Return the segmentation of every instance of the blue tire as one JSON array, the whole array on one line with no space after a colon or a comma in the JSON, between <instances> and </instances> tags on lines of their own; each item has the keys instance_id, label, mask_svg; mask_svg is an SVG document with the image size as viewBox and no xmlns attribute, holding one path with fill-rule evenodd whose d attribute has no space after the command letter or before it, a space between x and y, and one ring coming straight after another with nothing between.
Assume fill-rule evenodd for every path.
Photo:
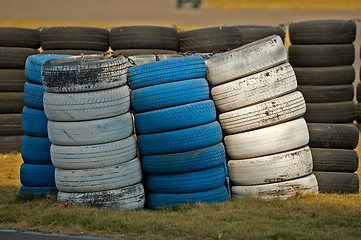
<instances>
[{"instance_id":1,"label":"blue tire","mask_svg":"<svg viewBox=\"0 0 361 240\"><path fill-rule=\"evenodd\" d=\"M48 120L46 117L44 110L35 109L27 107L23 107L22 122L22 126L24 134L31 136L46 137L48 136L47 131L47 124Z\"/></svg>"},{"instance_id":2,"label":"blue tire","mask_svg":"<svg viewBox=\"0 0 361 240\"><path fill-rule=\"evenodd\" d=\"M135 89L154 85L172 82L189 79L200 78L205 78L206 76L205 60L200 56L192 56L190 57L185 57L159 61L155 62L132 67L128 71L128 82L131 89Z\"/></svg>"},{"instance_id":3,"label":"blue tire","mask_svg":"<svg viewBox=\"0 0 361 240\"><path fill-rule=\"evenodd\" d=\"M180 206L178 205L185 204L205 203L208 204L218 202L222 202L228 200L228 193L225 186L223 186L218 188L202 192L193 193L177 194L150 193L148 197L148 207L153 210L157 209L166 208L176 208Z\"/></svg>"},{"instance_id":4,"label":"blue tire","mask_svg":"<svg viewBox=\"0 0 361 240\"><path fill-rule=\"evenodd\" d=\"M26 106L37 109L42 109L44 108L43 103L43 97L45 90L43 86L41 85L35 84L29 83L31 82L26 82L24 86L24 102Z\"/></svg>"},{"instance_id":5,"label":"blue tire","mask_svg":"<svg viewBox=\"0 0 361 240\"><path fill-rule=\"evenodd\" d=\"M215 121L210 123L194 127L171 131L161 133L138 135L138 144L140 152L144 155L164 154L185 152L203 148L211 146L216 144L222 141L222 133L221 128L218 122Z\"/></svg>"},{"instance_id":6,"label":"blue tire","mask_svg":"<svg viewBox=\"0 0 361 240\"><path fill-rule=\"evenodd\" d=\"M56 194L57 192L57 188L55 187L35 187L21 186L20 189L19 194L22 195L27 194L36 195L47 196L45 195Z\"/></svg>"},{"instance_id":7,"label":"blue tire","mask_svg":"<svg viewBox=\"0 0 361 240\"><path fill-rule=\"evenodd\" d=\"M20 179L22 186L39 187L48 187L55 186L55 167L52 165L46 165L30 164L24 163L21 165L20 172Z\"/></svg>"},{"instance_id":8,"label":"blue tire","mask_svg":"<svg viewBox=\"0 0 361 240\"><path fill-rule=\"evenodd\" d=\"M25 77L30 81L35 83L42 84L41 69L43 63L49 60L55 59L58 58L67 57L71 55L67 55L47 54L35 54L37 55L32 55L27 58L25 64Z\"/></svg>"},{"instance_id":9,"label":"blue tire","mask_svg":"<svg viewBox=\"0 0 361 240\"><path fill-rule=\"evenodd\" d=\"M156 155L146 155L142 156L142 165L144 169L147 173L156 173L161 174L186 172L199 170L213 167L221 164L226 160L225 153L225 149L223 143L219 143L210 147L194 150L193 151L170 154Z\"/></svg>"},{"instance_id":10,"label":"blue tire","mask_svg":"<svg viewBox=\"0 0 361 240\"><path fill-rule=\"evenodd\" d=\"M199 192L217 188L223 186L225 182L225 172L223 164L210 168L196 171L182 173L168 174L148 174L146 177L146 183L149 191L153 193L175 193L173 194Z\"/></svg>"},{"instance_id":11,"label":"blue tire","mask_svg":"<svg viewBox=\"0 0 361 240\"><path fill-rule=\"evenodd\" d=\"M133 108L137 112L142 112L175 106L183 104L206 100L210 98L210 93L207 82L203 77L198 79L194 79L156 85L142 88L131 91L131 100Z\"/></svg>"},{"instance_id":12,"label":"blue tire","mask_svg":"<svg viewBox=\"0 0 361 240\"><path fill-rule=\"evenodd\" d=\"M33 164L52 164L50 153L50 149L51 143L47 137L34 137L25 135L22 137L21 144L21 153L24 163Z\"/></svg>"}]
</instances>

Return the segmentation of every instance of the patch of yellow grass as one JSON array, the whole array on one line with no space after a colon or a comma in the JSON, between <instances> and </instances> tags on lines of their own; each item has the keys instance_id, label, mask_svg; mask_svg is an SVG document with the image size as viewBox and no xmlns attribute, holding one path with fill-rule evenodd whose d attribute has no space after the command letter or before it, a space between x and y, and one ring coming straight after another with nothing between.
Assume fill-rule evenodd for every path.
<instances>
[{"instance_id":1,"label":"patch of yellow grass","mask_svg":"<svg viewBox=\"0 0 361 240\"><path fill-rule=\"evenodd\" d=\"M355 10L361 10L361 0L298 0L243 0L208 0L201 6L213 8L234 9L326 9L330 10L332 9Z\"/></svg>"},{"instance_id":2,"label":"patch of yellow grass","mask_svg":"<svg viewBox=\"0 0 361 240\"><path fill-rule=\"evenodd\" d=\"M7 187L20 187L20 167L23 161L22 162L21 154L19 153L10 153L8 154L0 154L0 160L1 164L0 171L0 186Z\"/></svg>"}]
</instances>

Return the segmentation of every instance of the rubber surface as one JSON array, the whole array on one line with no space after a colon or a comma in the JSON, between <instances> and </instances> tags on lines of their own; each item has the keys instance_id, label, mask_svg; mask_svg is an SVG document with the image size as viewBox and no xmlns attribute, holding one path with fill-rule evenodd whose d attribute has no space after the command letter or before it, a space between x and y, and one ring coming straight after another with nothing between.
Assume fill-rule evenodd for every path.
<instances>
[{"instance_id":1,"label":"rubber surface","mask_svg":"<svg viewBox=\"0 0 361 240\"><path fill-rule=\"evenodd\" d=\"M312 153L313 165L313 170L315 171L344 172L348 172L352 173L358 170L359 162L358 156L356 151L352 150L342 149L320 148L311 148Z\"/></svg>"},{"instance_id":2,"label":"rubber surface","mask_svg":"<svg viewBox=\"0 0 361 240\"><path fill-rule=\"evenodd\" d=\"M25 65L25 62L28 56L35 54L37 54L40 52L36 49L29 48L9 47L0 47L0 68L4 69L8 68L9 69L24 69Z\"/></svg>"},{"instance_id":3,"label":"rubber surface","mask_svg":"<svg viewBox=\"0 0 361 240\"><path fill-rule=\"evenodd\" d=\"M48 119L47 119L44 111L42 110L25 107L23 108L22 119L22 125L24 134L31 136L43 137L47 137L48 135L47 127Z\"/></svg>"},{"instance_id":4,"label":"rubber surface","mask_svg":"<svg viewBox=\"0 0 361 240\"><path fill-rule=\"evenodd\" d=\"M0 114L9 113L21 113L24 106L24 93L22 92L1 92L0 97Z\"/></svg>"},{"instance_id":5,"label":"rubber surface","mask_svg":"<svg viewBox=\"0 0 361 240\"><path fill-rule=\"evenodd\" d=\"M29 82L26 82L24 88L24 104L28 107L29 107L37 109L43 109L44 107L43 102L43 98L45 90L43 86L41 85L33 84Z\"/></svg>"},{"instance_id":6,"label":"rubber surface","mask_svg":"<svg viewBox=\"0 0 361 240\"><path fill-rule=\"evenodd\" d=\"M304 117L308 123L350 123L354 121L355 117L355 104L352 100L348 102L322 103L306 103L306 112L304 115Z\"/></svg>"},{"instance_id":7,"label":"rubber surface","mask_svg":"<svg viewBox=\"0 0 361 240\"><path fill-rule=\"evenodd\" d=\"M20 172L20 180L21 184L25 186L36 187L48 187L55 186L54 174L55 168L53 165L48 165L30 164L24 163L21 165Z\"/></svg>"},{"instance_id":8,"label":"rubber surface","mask_svg":"<svg viewBox=\"0 0 361 240\"><path fill-rule=\"evenodd\" d=\"M359 193L359 176L355 173L330 172L326 172L316 171L314 172L313 172L317 179L320 193Z\"/></svg>"},{"instance_id":9,"label":"rubber surface","mask_svg":"<svg viewBox=\"0 0 361 240\"><path fill-rule=\"evenodd\" d=\"M327 85L320 86L316 86L298 85L297 90L301 92L303 95L307 103L322 103L341 102L352 101L354 97L354 88L352 84L348 84L346 85L333 85L325 86Z\"/></svg>"},{"instance_id":10,"label":"rubber surface","mask_svg":"<svg viewBox=\"0 0 361 240\"><path fill-rule=\"evenodd\" d=\"M52 162L50 154L50 149L51 143L47 137L34 137L26 135L25 134L22 138L21 143L21 155L24 162L24 163L33 164L52 164Z\"/></svg>"},{"instance_id":11,"label":"rubber surface","mask_svg":"<svg viewBox=\"0 0 361 240\"><path fill-rule=\"evenodd\" d=\"M351 65L344 66L320 67L295 67L293 68L297 77L297 81L299 85L335 85L352 84L355 79L355 68Z\"/></svg>"},{"instance_id":12,"label":"rubber surface","mask_svg":"<svg viewBox=\"0 0 361 240\"><path fill-rule=\"evenodd\" d=\"M36 49L40 47L40 37L39 30L37 29L24 28L14 27L1 27L0 30L0 46L3 47L23 47L32 48Z\"/></svg>"},{"instance_id":13,"label":"rubber surface","mask_svg":"<svg viewBox=\"0 0 361 240\"><path fill-rule=\"evenodd\" d=\"M27 80L25 77L23 69L0 69L0 91L3 92L20 92L24 90L24 85Z\"/></svg>"},{"instance_id":14,"label":"rubber surface","mask_svg":"<svg viewBox=\"0 0 361 240\"><path fill-rule=\"evenodd\" d=\"M21 135L23 134L22 127L22 115L20 114L0 114L0 136L8 136Z\"/></svg>"}]
</instances>

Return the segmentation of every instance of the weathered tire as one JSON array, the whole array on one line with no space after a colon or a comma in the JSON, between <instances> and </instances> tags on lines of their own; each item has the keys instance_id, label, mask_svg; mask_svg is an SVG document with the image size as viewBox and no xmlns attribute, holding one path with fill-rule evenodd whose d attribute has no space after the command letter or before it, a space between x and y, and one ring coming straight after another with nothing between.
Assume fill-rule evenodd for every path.
<instances>
[{"instance_id":1,"label":"weathered tire","mask_svg":"<svg viewBox=\"0 0 361 240\"><path fill-rule=\"evenodd\" d=\"M132 64L139 65L155 62L159 61L166 60L170 59L183 57L183 55L179 55L175 53L158 53L148 52L143 53L142 51L142 54L134 54L134 55L126 57L128 61ZM144 51L152 51L154 50L144 49ZM130 54L129 51L125 51L125 54ZM120 50L116 51L114 52L116 53ZM139 48L139 53L140 53L141 48L140 50ZM134 49L134 51L136 50L138 49ZM166 51L168 50L164 50L162 51Z\"/></svg>"},{"instance_id":2,"label":"weathered tire","mask_svg":"<svg viewBox=\"0 0 361 240\"><path fill-rule=\"evenodd\" d=\"M54 174L55 168L53 165L49 164L45 165L33 164L22 163L20 170L20 180L21 184L25 186L36 187L48 187L55 186Z\"/></svg>"},{"instance_id":3,"label":"weathered tire","mask_svg":"<svg viewBox=\"0 0 361 240\"><path fill-rule=\"evenodd\" d=\"M356 90L356 98L357 102L361 102L361 84L360 81L357 85Z\"/></svg>"},{"instance_id":4,"label":"weathered tire","mask_svg":"<svg viewBox=\"0 0 361 240\"><path fill-rule=\"evenodd\" d=\"M250 76L232 81L212 88L211 92L217 108L221 113L226 112L261 102L284 95L293 91L297 88L297 80L291 65L287 64L283 64Z\"/></svg>"},{"instance_id":5,"label":"weathered tire","mask_svg":"<svg viewBox=\"0 0 361 240\"><path fill-rule=\"evenodd\" d=\"M223 164L210 168L194 171L181 173L165 174L148 174L146 177L146 183L149 191L153 193L164 193L177 194L198 192L205 191L213 189L218 188L224 185L225 181L225 172Z\"/></svg>"},{"instance_id":6,"label":"weathered tire","mask_svg":"<svg viewBox=\"0 0 361 240\"><path fill-rule=\"evenodd\" d=\"M341 102L352 101L354 97L354 88L352 84L348 84L346 85L342 85L316 86L298 85L297 90L301 92L303 95L307 103L322 103Z\"/></svg>"},{"instance_id":7,"label":"weathered tire","mask_svg":"<svg viewBox=\"0 0 361 240\"><path fill-rule=\"evenodd\" d=\"M268 26L250 26L244 25L246 26L236 26L240 32L241 34L242 42L242 46L269 36L275 35L279 35L283 42L285 38L285 33L284 29L280 27Z\"/></svg>"},{"instance_id":8,"label":"weathered tire","mask_svg":"<svg viewBox=\"0 0 361 240\"><path fill-rule=\"evenodd\" d=\"M345 66L319 67L295 67L294 69L297 79L298 85L339 85L352 84L355 79L355 68L351 65L347 65Z\"/></svg>"},{"instance_id":9,"label":"weathered tire","mask_svg":"<svg viewBox=\"0 0 361 240\"><path fill-rule=\"evenodd\" d=\"M192 205L198 203L204 203L208 204L218 202L222 202L228 200L228 194L225 186L221 186L223 187L202 192L191 193L179 194L170 194L154 193L150 193L148 197L148 206L150 209L171 208L176 208L183 204L190 204Z\"/></svg>"},{"instance_id":10,"label":"weathered tire","mask_svg":"<svg viewBox=\"0 0 361 240\"><path fill-rule=\"evenodd\" d=\"M37 195L46 196L53 195L57 193L57 190L55 186L51 187L37 187L21 186L19 191L19 195L29 194L33 195Z\"/></svg>"},{"instance_id":11,"label":"weathered tire","mask_svg":"<svg viewBox=\"0 0 361 240\"><path fill-rule=\"evenodd\" d=\"M352 100L348 102L324 103L306 103L306 112L303 117L305 118L308 123L352 123L355 118L355 104Z\"/></svg>"},{"instance_id":12,"label":"weathered tire","mask_svg":"<svg viewBox=\"0 0 361 240\"><path fill-rule=\"evenodd\" d=\"M174 28L155 26L125 26L123 27L115 27L110 30L110 45L113 50L122 49L164 49L178 51L179 47L179 40L178 31Z\"/></svg>"},{"instance_id":13,"label":"weathered tire","mask_svg":"<svg viewBox=\"0 0 361 240\"><path fill-rule=\"evenodd\" d=\"M24 93L22 92L1 92L0 97L0 114L9 113L21 113L24 106Z\"/></svg>"},{"instance_id":14,"label":"weathered tire","mask_svg":"<svg viewBox=\"0 0 361 240\"><path fill-rule=\"evenodd\" d=\"M289 63L294 67L318 67L337 66L352 65L354 61L355 55L355 50L353 44L326 44L322 45L291 45L289 48Z\"/></svg>"},{"instance_id":15,"label":"weathered tire","mask_svg":"<svg viewBox=\"0 0 361 240\"><path fill-rule=\"evenodd\" d=\"M142 154L147 155L163 154L176 153L190 151L211 146L216 144L222 141L222 132L219 123L215 121L210 123L193 127L177 130L159 133L151 134L144 134L138 136L138 144L139 150Z\"/></svg>"},{"instance_id":16,"label":"weathered tire","mask_svg":"<svg viewBox=\"0 0 361 240\"><path fill-rule=\"evenodd\" d=\"M361 123L361 103L356 103L355 108L355 120L358 122L356 123Z\"/></svg>"},{"instance_id":17,"label":"weathered tire","mask_svg":"<svg viewBox=\"0 0 361 240\"><path fill-rule=\"evenodd\" d=\"M24 163L33 164L41 164L43 165L48 164L52 164L51 156L50 155L50 149L51 143L47 137L34 137L26 135L25 134L22 138L21 143L21 155L24 162Z\"/></svg>"},{"instance_id":18,"label":"weathered tire","mask_svg":"<svg viewBox=\"0 0 361 240\"><path fill-rule=\"evenodd\" d=\"M1 141L0 148L0 153L19 152L21 151L21 140L22 136L20 135L18 136L0 136L0 143Z\"/></svg>"},{"instance_id":19,"label":"weathered tire","mask_svg":"<svg viewBox=\"0 0 361 240\"><path fill-rule=\"evenodd\" d=\"M90 169L106 167L123 163L135 158L136 156L136 138L132 135L127 138L112 142L103 144L90 145L80 146L64 146L53 144L50 149L51 157L53 164L58 168L68 170L73 170Z\"/></svg>"},{"instance_id":20,"label":"weathered tire","mask_svg":"<svg viewBox=\"0 0 361 240\"><path fill-rule=\"evenodd\" d=\"M280 37L275 35L254 42L218 56L215 56L205 61L207 72L207 78L212 86L221 84L268 69L286 62L287 60L287 54L283 42Z\"/></svg>"},{"instance_id":21,"label":"weathered tire","mask_svg":"<svg viewBox=\"0 0 361 240\"><path fill-rule=\"evenodd\" d=\"M43 100L43 98L45 90L43 86L41 85L35 84L29 83L31 82L26 82L24 88L24 104L28 107L34 108L37 109L44 109Z\"/></svg>"},{"instance_id":22,"label":"weathered tire","mask_svg":"<svg viewBox=\"0 0 361 240\"><path fill-rule=\"evenodd\" d=\"M20 92L24 90L24 85L27 80L24 74L25 74L23 69L0 69L0 91L3 92Z\"/></svg>"},{"instance_id":23,"label":"weathered tire","mask_svg":"<svg viewBox=\"0 0 361 240\"><path fill-rule=\"evenodd\" d=\"M0 114L0 136L10 136L21 135L23 134L22 127L22 115L20 114Z\"/></svg>"},{"instance_id":24,"label":"weathered tire","mask_svg":"<svg viewBox=\"0 0 361 240\"><path fill-rule=\"evenodd\" d=\"M144 169L147 173L166 174L173 173L171 174L178 173L187 172L210 168L221 164L225 162L225 149L222 142L217 144L209 147L186 152L176 153L171 154L153 155L142 155L142 165Z\"/></svg>"},{"instance_id":25,"label":"weathered tire","mask_svg":"<svg viewBox=\"0 0 361 240\"><path fill-rule=\"evenodd\" d=\"M356 25L354 21L336 20L315 20L311 21L307 21L295 23L290 24L289 29L290 40L292 44L341 44L351 43L355 40L356 34Z\"/></svg>"},{"instance_id":26,"label":"weathered tire","mask_svg":"<svg viewBox=\"0 0 361 240\"><path fill-rule=\"evenodd\" d=\"M130 91L128 85L122 85L124 86L109 89L96 91L75 93L52 93L46 92L44 95L44 108L47 118L54 121L79 121L101 119L115 116L123 114L129 111L130 103Z\"/></svg>"},{"instance_id":27,"label":"weathered tire","mask_svg":"<svg viewBox=\"0 0 361 240\"><path fill-rule=\"evenodd\" d=\"M127 80L127 71L129 64L125 58L121 56L111 59L101 59L102 55L87 55L83 56L74 56L51 60L44 63L42 67L42 79L46 91L51 92L78 92L99 90L117 87L124 85Z\"/></svg>"},{"instance_id":28,"label":"weathered tire","mask_svg":"<svg viewBox=\"0 0 361 240\"><path fill-rule=\"evenodd\" d=\"M338 172L348 172L352 173L358 170L359 163L358 156L356 151L352 150L342 149L320 148L311 148L313 163L313 171Z\"/></svg>"},{"instance_id":29,"label":"weathered tire","mask_svg":"<svg viewBox=\"0 0 361 240\"><path fill-rule=\"evenodd\" d=\"M153 133L162 132L180 129L205 124L216 120L216 110L214 104L212 100L204 100L206 101L201 101L157 110L140 113L135 114L136 129L137 134L146 134Z\"/></svg>"},{"instance_id":30,"label":"weathered tire","mask_svg":"<svg viewBox=\"0 0 361 240\"><path fill-rule=\"evenodd\" d=\"M134 158L133 160L123 163L106 167L100 168L77 170L64 170L56 167L55 174L55 180L56 186L59 191L66 192L82 193L103 191L120 188L132 185L138 183L142 180L142 173L140 161L138 158Z\"/></svg>"},{"instance_id":31,"label":"weathered tire","mask_svg":"<svg viewBox=\"0 0 361 240\"><path fill-rule=\"evenodd\" d=\"M59 54L70 55L85 55L100 54L104 54L104 51L88 50L69 49L64 49L58 50L59 49L55 50L44 50L40 53L43 54L54 54L61 55Z\"/></svg>"},{"instance_id":32,"label":"weathered tire","mask_svg":"<svg viewBox=\"0 0 361 240\"><path fill-rule=\"evenodd\" d=\"M316 123L307 123L310 137L309 146L312 148L325 148L348 149L354 149L357 147L359 140L359 131L357 127L353 125L349 124L338 124Z\"/></svg>"},{"instance_id":33,"label":"weathered tire","mask_svg":"<svg viewBox=\"0 0 361 240\"><path fill-rule=\"evenodd\" d=\"M207 81L203 78L199 78L168 83L155 85L134 90L131 93L131 99L133 108L137 112L142 112L159 109L200 101L209 99L210 93Z\"/></svg>"},{"instance_id":34,"label":"weathered tire","mask_svg":"<svg viewBox=\"0 0 361 240\"><path fill-rule=\"evenodd\" d=\"M109 48L109 32L107 29L90 27L79 27L68 26L64 27L55 27L43 28L40 32L40 37L42 49L46 50L53 49L82 49L103 51L107 51Z\"/></svg>"},{"instance_id":35,"label":"weathered tire","mask_svg":"<svg viewBox=\"0 0 361 240\"><path fill-rule=\"evenodd\" d=\"M94 120L87 121L69 122L62 122L48 121L48 132L50 141L54 144L68 146L76 146L98 144L111 142L119 140L128 137L132 134L133 130L133 126L131 114L128 111L127 113L117 116L109 118Z\"/></svg>"},{"instance_id":36,"label":"weathered tire","mask_svg":"<svg viewBox=\"0 0 361 240\"><path fill-rule=\"evenodd\" d=\"M177 54L178 52L173 50L159 49L119 49L114 51L115 54L121 54L130 57L144 56L147 55L152 56L154 57L154 61L158 61L156 60L155 59L157 55L159 58L159 60L165 60L161 58L161 55L172 55L180 57L184 56L180 54L179 55ZM135 62L137 65L141 65L139 64Z\"/></svg>"},{"instance_id":37,"label":"weathered tire","mask_svg":"<svg viewBox=\"0 0 361 240\"><path fill-rule=\"evenodd\" d=\"M302 148L294 150L271 155L261 157L238 160L230 160L228 163L228 167L230 178L233 184L238 186L249 185L267 184L285 181L305 176L311 174L312 170L312 157L310 148L307 146Z\"/></svg>"},{"instance_id":38,"label":"weathered tire","mask_svg":"<svg viewBox=\"0 0 361 240\"><path fill-rule=\"evenodd\" d=\"M27 58L25 64L25 78L34 83L42 85L42 79L41 72L42 64L46 61L64 57L69 57L69 55L65 55L45 54L35 54L37 55L32 55Z\"/></svg>"},{"instance_id":39,"label":"weathered tire","mask_svg":"<svg viewBox=\"0 0 361 240\"><path fill-rule=\"evenodd\" d=\"M275 198L286 199L293 196L301 194L301 195L306 194L318 194L318 186L316 178L313 174L300 178L276 183L250 186L232 186L232 198L237 199L241 199L248 196L258 197L262 199L271 199Z\"/></svg>"},{"instance_id":40,"label":"weathered tire","mask_svg":"<svg viewBox=\"0 0 361 240\"><path fill-rule=\"evenodd\" d=\"M37 29L24 28L12 27L1 27L0 30L0 46L3 47L19 47L32 48L36 49L40 47L40 37L39 30Z\"/></svg>"},{"instance_id":41,"label":"weathered tire","mask_svg":"<svg viewBox=\"0 0 361 240\"><path fill-rule=\"evenodd\" d=\"M23 108L22 119L22 125L24 134L31 136L42 137L47 137L48 135L47 127L48 119L47 119L44 111L42 110L25 107Z\"/></svg>"},{"instance_id":42,"label":"weathered tire","mask_svg":"<svg viewBox=\"0 0 361 240\"><path fill-rule=\"evenodd\" d=\"M302 118L298 118L298 119L275 125L251 131L226 136L224 139L227 152L230 158L234 160L257 157L295 149L306 145L309 141L309 136L306 121Z\"/></svg>"},{"instance_id":43,"label":"weathered tire","mask_svg":"<svg viewBox=\"0 0 361 240\"><path fill-rule=\"evenodd\" d=\"M139 88L150 86L158 84L168 83L177 81L198 78L206 78L206 71L205 67L204 60L201 56L192 56L190 57L185 57L154 62L142 65L129 68L128 73L128 84L132 90Z\"/></svg>"},{"instance_id":44,"label":"weathered tire","mask_svg":"<svg viewBox=\"0 0 361 240\"><path fill-rule=\"evenodd\" d=\"M313 171L315 172L313 172L317 179L319 187L319 192L322 193L358 193L359 191L359 176L355 173L332 172Z\"/></svg>"},{"instance_id":45,"label":"weathered tire","mask_svg":"<svg viewBox=\"0 0 361 240\"><path fill-rule=\"evenodd\" d=\"M303 97L301 93L297 91L295 92L263 102L246 107L223 113L219 115L219 120L223 130L227 134L233 134L269 126L277 124L301 117L306 111L306 105Z\"/></svg>"},{"instance_id":46,"label":"weathered tire","mask_svg":"<svg viewBox=\"0 0 361 240\"><path fill-rule=\"evenodd\" d=\"M28 56L39 53L39 51L35 49L29 48L8 47L0 47L0 68L19 69L24 69L25 65L25 62Z\"/></svg>"},{"instance_id":47,"label":"weathered tire","mask_svg":"<svg viewBox=\"0 0 361 240\"><path fill-rule=\"evenodd\" d=\"M138 209L144 207L145 199L145 195L143 185L140 183L133 185L111 190L97 192L85 193L74 193L58 192L57 200L65 202L71 202L76 205L82 205L99 208L110 209L125 211Z\"/></svg>"}]
</instances>

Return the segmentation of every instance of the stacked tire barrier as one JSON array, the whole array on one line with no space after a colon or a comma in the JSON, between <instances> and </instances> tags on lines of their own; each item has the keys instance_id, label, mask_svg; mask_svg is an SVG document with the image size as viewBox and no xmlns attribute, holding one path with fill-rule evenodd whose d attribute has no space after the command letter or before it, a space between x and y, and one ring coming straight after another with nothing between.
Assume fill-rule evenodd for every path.
<instances>
[{"instance_id":1,"label":"stacked tire barrier","mask_svg":"<svg viewBox=\"0 0 361 240\"><path fill-rule=\"evenodd\" d=\"M24 105L23 96L23 91L26 80L24 71L26 58L31 55L40 53L37 49L40 45L39 34L39 30L34 29L3 27L0 30L0 153L5 153L13 151L20 151L21 147L22 125L21 111Z\"/></svg>"},{"instance_id":2,"label":"stacked tire barrier","mask_svg":"<svg viewBox=\"0 0 361 240\"><path fill-rule=\"evenodd\" d=\"M356 153L353 149L357 147L358 137L358 130L344 123L352 124L355 118L354 88L352 84L355 78L355 70L353 66L355 55L354 42L356 35L356 25L353 21L335 20L323 20L292 23L289 28L290 40L292 44L289 49L289 62L294 68L298 82L298 89L305 97L307 108L305 119L309 123L311 148L313 157L315 174L318 181L320 192L327 193L339 192L350 193L359 191L358 175L354 173L358 167L358 158ZM319 140L323 143L313 145Z\"/></svg>"},{"instance_id":3,"label":"stacked tire barrier","mask_svg":"<svg viewBox=\"0 0 361 240\"><path fill-rule=\"evenodd\" d=\"M285 37L285 33L283 29L279 27L265 26L224 26L220 27L215 27L199 29L187 31L182 31L179 33L180 43L180 52L193 52L208 53L217 51L224 52L247 44L271 35L279 35L283 40Z\"/></svg>"},{"instance_id":4,"label":"stacked tire barrier","mask_svg":"<svg viewBox=\"0 0 361 240\"><path fill-rule=\"evenodd\" d=\"M41 46L44 54L66 54L71 55L90 54L94 54L106 52L109 50L109 32L107 29L91 27L74 27L68 26L66 27L53 27L45 28L41 29L40 34Z\"/></svg>"},{"instance_id":5,"label":"stacked tire barrier","mask_svg":"<svg viewBox=\"0 0 361 240\"><path fill-rule=\"evenodd\" d=\"M130 210L144 207L144 189L142 183L142 173L140 161L136 155L136 142L133 132L133 121L129 112L130 100L130 92L127 84L127 76L128 62L124 57L108 58L103 55L85 55L52 60L43 64L42 75L45 88L44 101L44 109L49 121L48 125L49 137L52 144L50 150L52 161L56 168L55 173L55 181L58 191L58 200L96 207L109 208L120 210Z\"/></svg>"},{"instance_id":6,"label":"stacked tire barrier","mask_svg":"<svg viewBox=\"0 0 361 240\"><path fill-rule=\"evenodd\" d=\"M212 93L216 106L220 113L219 118L222 128L225 133L225 146L230 159L228 166L232 187L232 197L241 198L247 195L257 196L263 198L271 198L275 197L286 198L296 194L313 193L318 193L317 181L312 172L312 159L311 152L308 146L309 136L306 123L302 116L306 110L304 99L301 93L296 91L297 81L292 67L287 63L287 54L280 36L270 36L205 61L207 69L207 78L213 86Z\"/></svg>"},{"instance_id":7,"label":"stacked tire barrier","mask_svg":"<svg viewBox=\"0 0 361 240\"><path fill-rule=\"evenodd\" d=\"M121 27L115 27L110 30L110 45L113 51L122 53L128 55L136 55L159 54L174 54L178 52L179 48L179 38L177 29L173 28L156 26L125 26Z\"/></svg>"},{"instance_id":8,"label":"stacked tire barrier","mask_svg":"<svg viewBox=\"0 0 361 240\"><path fill-rule=\"evenodd\" d=\"M47 125L48 121L45 115L43 101L43 97L45 90L42 84L41 73L41 66L45 61L68 56L66 55L48 55L36 54L28 57L25 64L25 76L29 82L25 82L24 91L24 102L26 106L23 109L22 125L24 134L21 141L21 154L24 162L21 167L20 172L20 180L23 186L20 189L20 194L30 193L36 195L43 195L55 192L56 190L54 176L55 168L52 164L50 153L50 146L51 144L48 138Z\"/></svg>"},{"instance_id":9,"label":"stacked tire barrier","mask_svg":"<svg viewBox=\"0 0 361 240\"><path fill-rule=\"evenodd\" d=\"M128 72L128 80L131 90L131 100L135 113L136 130L138 138L138 144L144 170L146 174L146 186L149 191L148 200L148 208L153 209L164 207L176 207L180 204L201 202L208 203L224 201L228 198L227 191L224 185L225 181L225 152L222 142L222 133L220 125L216 120L216 112L214 104L210 97L209 87L205 78L206 74L204 59L200 56L191 56L154 62L130 68Z\"/></svg>"}]
</instances>

